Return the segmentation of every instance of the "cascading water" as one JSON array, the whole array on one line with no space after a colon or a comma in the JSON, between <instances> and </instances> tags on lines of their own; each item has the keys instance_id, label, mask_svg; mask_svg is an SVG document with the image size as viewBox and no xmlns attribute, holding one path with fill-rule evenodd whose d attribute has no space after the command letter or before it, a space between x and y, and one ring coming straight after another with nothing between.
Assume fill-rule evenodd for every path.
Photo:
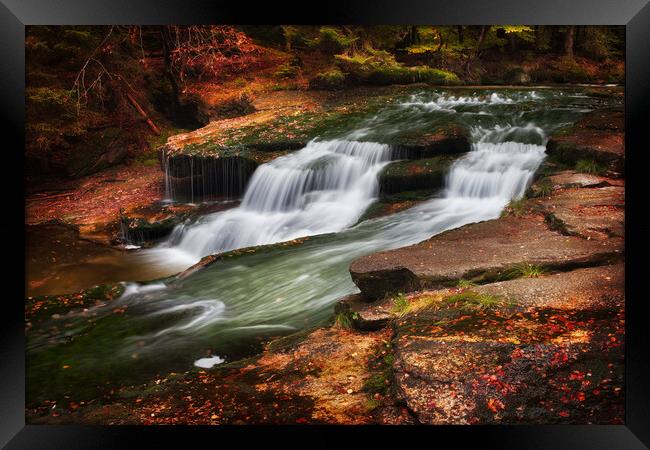
<instances>
[{"instance_id":1,"label":"cascading water","mask_svg":"<svg viewBox=\"0 0 650 450\"><path fill-rule=\"evenodd\" d=\"M288 240L298 237L339 231L355 223L378 194L377 174L391 158L390 147L382 144L341 140L311 142L303 149L293 154L282 157L260 167L254 174L240 206L235 209L205 217L200 223L188 228L181 226L175 230L168 244L199 259L208 254L239 248Z\"/></svg>"},{"instance_id":2,"label":"cascading water","mask_svg":"<svg viewBox=\"0 0 650 450\"><path fill-rule=\"evenodd\" d=\"M121 368L130 368L137 360L138 376L186 369L195 361L202 368L258 350L259 340L321 323L331 317L334 301L357 290L347 270L353 259L377 251L415 244L436 234L472 222L497 218L510 199L522 197L544 157L546 136L557 128L576 120L589 104L586 99L564 94L562 91L499 93L499 95L468 94L466 97L434 94L411 98L407 102L397 103L357 126L355 131L344 136L354 140L313 141L304 149L259 167L250 182L240 208L208 216L198 223L181 228L166 248L147 250L139 254L157 261L175 256L165 252L175 251L192 261L215 251L320 234L299 245L285 246L264 252L247 253L236 258L228 258L180 280L144 285L131 284L120 299L79 312L72 312L57 320L56 327L45 327L43 336L32 335L28 348L30 352L30 376L39 381L30 384L49 394L58 387L49 373L85 377L94 383ZM402 131L427 131L433 124L447 123L452 118L472 130L473 150L456 161L449 172L446 187L439 195L415 207L389 216L371 219L352 226L377 194L377 174L392 156L388 146L367 141L381 141L381 136L394 136ZM68 371L50 371L52 365L70 364ZM114 315L114 308L128 308L128 314ZM119 370L124 380L133 370Z\"/></svg>"}]
</instances>

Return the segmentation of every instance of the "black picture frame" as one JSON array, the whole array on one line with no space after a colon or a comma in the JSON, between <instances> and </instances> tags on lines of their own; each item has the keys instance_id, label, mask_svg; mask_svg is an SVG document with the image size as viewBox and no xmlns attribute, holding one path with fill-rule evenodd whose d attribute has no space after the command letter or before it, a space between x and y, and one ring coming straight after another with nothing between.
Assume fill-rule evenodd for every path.
<instances>
[{"instance_id":1,"label":"black picture frame","mask_svg":"<svg viewBox=\"0 0 650 450\"><path fill-rule=\"evenodd\" d=\"M645 302L643 257L648 250L646 237L650 229L642 216L646 201L643 170L647 168L648 140L647 123L650 116L650 4L645 0L535 0L452 0L421 2L413 0L364 2L358 1L253 4L241 2L150 0L0 0L0 102L2 122L8 130L2 136L3 150L1 163L5 213L1 222L5 244L16 244L5 260L5 294L0 316L4 319L0 331L0 443L10 449L27 448L124 448L127 442L167 447L179 438L177 449L186 447L188 434L220 439L225 436L237 438L242 443L262 433L279 442L308 445L296 435L310 434L322 444L331 439L336 444L332 431L354 434L361 432L370 440L384 441L390 437L413 439L414 434L427 434L428 442L439 444L441 437L459 444L475 443L483 448L626 449L648 448L650 444L650 400L649 335L642 309ZM535 24L546 25L579 24L626 25L626 31L626 261L626 424L618 426L559 425L537 426L447 426L409 428L395 427L253 427L208 427L98 427L25 425L24 286L24 204L23 185L24 151L25 25L172 24L266 24L275 23L320 24L350 23L365 24Z\"/></svg>"}]
</instances>

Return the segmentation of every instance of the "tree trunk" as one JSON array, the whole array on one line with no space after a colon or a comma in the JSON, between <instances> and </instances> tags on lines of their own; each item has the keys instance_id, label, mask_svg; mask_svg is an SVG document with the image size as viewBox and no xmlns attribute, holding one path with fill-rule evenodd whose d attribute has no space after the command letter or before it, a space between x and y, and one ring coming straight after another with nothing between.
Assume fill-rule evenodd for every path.
<instances>
[{"instance_id":1,"label":"tree trunk","mask_svg":"<svg viewBox=\"0 0 650 450\"><path fill-rule=\"evenodd\" d=\"M418 34L417 26L411 26L410 29L410 34L409 39L410 45L414 45L419 43L420 41L419 32Z\"/></svg>"},{"instance_id":2,"label":"tree trunk","mask_svg":"<svg viewBox=\"0 0 650 450\"><path fill-rule=\"evenodd\" d=\"M481 26L481 28L479 36L474 54L468 59L466 67L466 71L469 75L471 68L472 63L477 59L480 53L481 47L485 39L486 34L487 30L487 26Z\"/></svg>"},{"instance_id":3,"label":"tree trunk","mask_svg":"<svg viewBox=\"0 0 650 450\"><path fill-rule=\"evenodd\" d=\"M173 42L169 26L161 26L161 33L163 49L165 72L165 74L172 87L174 99L177 107L180 103L180 90L175 76L174 76L171 57L171 51Z\"/></svg>"},{"instance_id":4,"label":"tree trunk","mask_svg":"<svg viewBox=\"0 0 650 450\"><path fill-rule=\"evenodd\" d=\"M568 27L565 33L564 48L564 55L570 58L573 59L574 55L573 49L574 45L575 26L574 25Z\"/></svg>"},{"instance_id":5,"label":"tree trunk","mask_svg":"<svg viewBox=\"0 0 650 450\"><path fill-rule=\"evenodd\" d=\"M459 44L463 44L464 43L464 39L463 26L457 26L458 38Z\"/></svg>"}]
</instances>

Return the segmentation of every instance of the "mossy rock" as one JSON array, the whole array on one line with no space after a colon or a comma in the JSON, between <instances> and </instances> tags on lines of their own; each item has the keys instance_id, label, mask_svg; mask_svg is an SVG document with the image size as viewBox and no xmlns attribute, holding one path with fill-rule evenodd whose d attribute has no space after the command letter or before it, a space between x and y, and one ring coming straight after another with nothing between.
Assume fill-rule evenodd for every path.
<instances>
[{"instance_id":1,"label":"mossy rock","mask_svg":"<svg viewBox=\"0 0 650 450\"><path fill-rule=\"evenodd\" d=\"M444 187L445 179L451 165L456 158L453 156L437 156L437 157L422 159L411 161L400 161L392 163L385 167L380 174L379 179L380 195L385 196L406 191L412 191L425 190L434 191Z\"/></svg>"}]
</instances>

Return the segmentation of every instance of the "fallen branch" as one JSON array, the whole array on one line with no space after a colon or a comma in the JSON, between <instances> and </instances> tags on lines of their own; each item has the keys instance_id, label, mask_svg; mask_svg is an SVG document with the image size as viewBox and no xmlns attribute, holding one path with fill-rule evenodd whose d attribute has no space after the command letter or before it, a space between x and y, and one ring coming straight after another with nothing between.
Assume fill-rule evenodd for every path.
<instances>
[{"instance_id":1,"label":"fallen branch","mask_svg":"<svg viewBox=\"0 0 650 450\"><path fill-rule=\"evenodd\" d=\"M126 95L130 102L139 113L145 120L147 124L150 128L156 135L160 135L161 133L159 129L131 94L127 92Z\"/></svg>"}]
</instances>

